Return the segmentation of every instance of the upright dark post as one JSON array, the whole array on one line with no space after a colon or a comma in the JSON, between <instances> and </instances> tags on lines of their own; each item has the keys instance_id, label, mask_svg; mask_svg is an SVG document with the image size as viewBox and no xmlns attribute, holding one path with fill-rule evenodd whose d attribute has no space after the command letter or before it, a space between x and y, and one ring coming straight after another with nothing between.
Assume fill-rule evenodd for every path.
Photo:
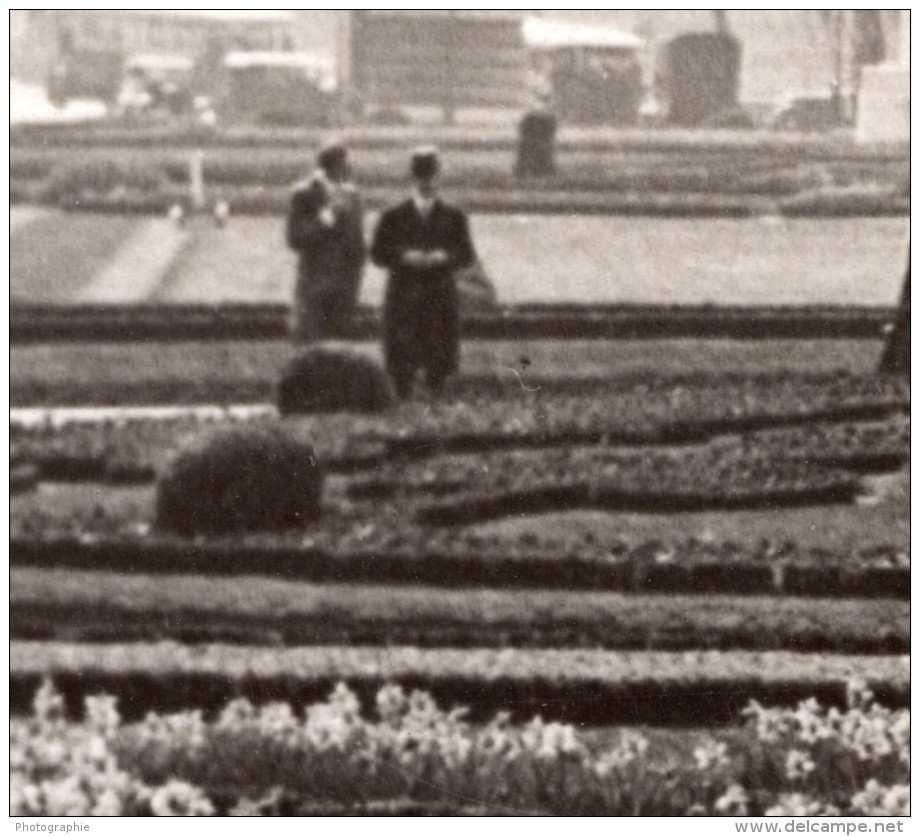
<instances>
[{"instance_id":1,"label":"upright dark post","mask_svg":"<svg viewBox=\"0 0 920 836\"><path fill-rule=\"evenodd\" d=\"M910 252L908 248L907 266L901 298L893 330L889 336L879 367L880 373L884 374L910 377Z\"/></svg>"},{"instance_id":2,"label":"upright dark post","mask_svg":"<svg viewBox=\"0 0 920 836\"><path fill-rule=\"evenodd\" d=\"M518 177L537 176L546 176L555 173L555 143L557 127L556 115L549 108L539 108L528 111L521 120L519 131L519 145L515 173Z\"/></svg>"}]
</instances>

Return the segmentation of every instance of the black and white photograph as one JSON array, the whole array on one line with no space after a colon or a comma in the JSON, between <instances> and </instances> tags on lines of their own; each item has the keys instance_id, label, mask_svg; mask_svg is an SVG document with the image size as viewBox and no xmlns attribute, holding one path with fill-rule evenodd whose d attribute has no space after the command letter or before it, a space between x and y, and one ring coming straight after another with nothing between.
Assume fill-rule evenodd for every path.
<instances>
[{"instance_id":1,"label":"black and white photograph","mask_svg":"<svg viewBox=\"0 0 920 836\"><path fill-rule=\"evenodd\" d=\"M726 818L721 832L832 833L827 817L860 819L847 833L900 833L910 814L910 10L472 10L10 9L9 258L10 474L9 631L10 831L48 828L25 817L44 817L101 836L95 817L400 818L465 817Z\"/></svg>"}]
</instances>

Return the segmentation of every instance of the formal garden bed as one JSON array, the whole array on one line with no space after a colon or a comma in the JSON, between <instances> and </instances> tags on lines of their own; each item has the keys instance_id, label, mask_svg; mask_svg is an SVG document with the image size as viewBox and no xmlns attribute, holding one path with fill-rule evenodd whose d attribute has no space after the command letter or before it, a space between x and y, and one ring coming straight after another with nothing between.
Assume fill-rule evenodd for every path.
<instances>
[{"instance_id":1,"label":"formal garden bed","mask_svg":"<svg viewBox=\"0 0 920 836\"><path fill-rule=\"evenodd\" d=\"M318 131L181 131L108 125L15 126L11 135L11 202L24 205L15 228L11 318L10 765L13 815L909 815L910 637L910 382L875 373L897 288L884 285L910 207L907 149L854 146L847 138L716 131L609 131L560 128L556 175L516 179L514 128L363 128L344 132L370 210L405 190L406 148L435 140L445 155L445 188L468 210L500 303L463 314L463 366L441 402L418 399L371 414L278 415L280 378L297 352L287 339L292 260L277 232L291 184L311 170ZM181 228L151 217L187 200L190 155L201 148L208 200L227 199L234 217L223 231L197 217ZM187 249L141 289L111 287L108 267L132 277L130 242L159 228ZM379 300L364 298L346 348L379 363ZM685 267L687 296L671 273ZM619 265L607 242L626 244Z\"/></svg>"},{"instance_id":2,"label":"formal garden bed","mask_svg":"<svg viewBox=\"0 0 920 836\"><path fill-rule=\"evenodd\" d=\"M792 458L848 461L862 454L884 456L909 450L909 424L896 418L910 407L908 383L874 376L777 374L758 377L713 374L695 378L667 376L548 383L545 387L523 385L509 392L506 380L459 380L447 402L425 405L408 404L381 416L317 415L284 421L287 432L311 437L320 458L334 470L346 470L365 460L367 470L379 467L383 460L426 459L437 453L483 453L505 449L596 445L652 448L706 443L722 436L743 434L748 446L771 455L784 447ZM158 466L177 441L203 424L192 416L167 420L101 420L57 426L53 423L11 426L11 459L18 463L37 463L50 476L83 469L88 478L101 478L108 472L134 469L145 473ZM455 464L453 477L467 480L475 465L464 467Z\"/></svg>"},{"instance_id":3,"label":"formal garden bed","mask_svg":"<svg viewBox=\"0 0 920 836\"><path fill-rule=\"evenodd\" d=\"M907 596L910 563L897 519L909 488L902 469L910 454L907 386L891 378L785 375L721 376L583 384L570 394L523 390L513 399L488 388L437 404L408 404L381 415L315 415L289 419L205 420L191 416L160 420L127 419L12 426L10 456L19 477L11 515L11 564L170 572L282 573L304 579L402 583L412 579L442 585L546 586L554 584L627 591L677 591ZM158 529L152 483L184 441L206 430L225 426L272 431L309 444L327 477L320 518L301 529L234 535L231 541L216 532L190 543ZM763 528L773 509L819 506L820 531L807 542ZM589 527L567 532L551 523L551 514L601 508L622 521L618 532ZM488 519L515 520L523 513L538 522L527 531L485 532L479 523ZM718 535L707 534L707 514L728 520ZM656 536L643 518L665 521L671 536ZM880 487L872 474L894 472Z\"/></svg>"},{"instance_id":4,"label":"formal garden bed","mask_svg":"<svg viewBox=\"0 0 920 836\"><path fill-rule=\"evenodd\" d=\"M505 709L518 721L540 714L545 718L593 725L636 724L713 727L737 720L750 700L789 707L809 697L839 708L845 706L848 681L865 681L885 705L904 709L910 705L909 664L907 656L853 656L782 651L623 651L564 649L440 649L322 646L287 648L214 644L182 645L169 642L117 644L12 641L11 646L11 712L21 715L44 676L54 678L73 716L79 713L84 697L106 692L119 695L127 715L137 720L149 710L177 710L193 707L212 713L234 697L246 695L260 703L279 699L298 706L321 700L339 681L349 684L370 708L375 692L389 683L423 688L449 709L469 706L472 718L483 720Z\"/></svg>"},{"instance_id":5,"label":"formal garden bed","mask_svg":"<svg viewBox=\"0 0 920 836\"><path fill-rule=\"evenodd\" d=\"M475 346L476 370L458 377L444 402L414 401L371 415L337 413L276 417L268 401L292 350L279 345L231 344L194 351L180 344L18 346L36 407L11 414L11 804L20 814L432 814L905 814L908 808L909 698L909 383L870 373L853 346L778 345L732 350L724 368L695 343L697 367L672 359L656 374L635 362L610 370L609 347ZM269 531L240 531L234 507L259 516L274 452L296 450L289 481L310 477L311 519L298 507ZM127 389L132 368L136 389L166 401L150 413L57 409L68 381L90 405ZM175 507L206 500L211 530L181 534L162 503L169 478ZM167 389L205 392L224 404L243 389L250 386L247 408L174 410ZM236 489L211 496L196 480L212 472ZM256 470L237 466L262 445ZM207 450L205 466L188 455ZM485 500L489 514L469 513Z\"/></svg>"},{"instance_id":6,"label":"formal garden bed","mask_svg":"<svg viewBox=\"0 0 920 836\"><path fill-rule=\"evenodd\" d=\"M855 684L842 710L808 702L790 710L750 704L736 732L662 736L615 729L598 737L561 723L536 719L514 726L504 714L473 725L462 712L446 712L426 694L389 686L372 693L373 716L363 716L359 696L339 685L326 700L296 712L283 703L255 706L243 698L234 699L208 720L198 711L148 716L141 723L124 720L114 699L97 696L87 699L83 721L67 721L62 696L48 682L36 692L31 716L11 720L11 807L14 815L192 814L291 815L350 813L480 814L728 815L909 814L909 711L883 708Z\"/></svg>"},{"instance_id":7,"label":"formal garden bed","mask_svg":"<svg viewBox=\"0 0 920 836\"><path fill-rule=\"evenodd\" d=\"M568 212L665 216L737 216L778 213L796 216L903 215L909 213L909 167L903 155L820 140L777 136L647 134L632 136L574 137L560 142L558 174L519 182L513 175L515 141L511 135L474 136L445 136L449 164L444 180L469 210L497 212ZM125 213L166 211L173 202L184 200L191 144L153 131L30 128L14 131L11 161L11 196L18 201L53 203L88 210ZM321 140L314 134L292 147L282 133L199 137L204 153L204 179L240 213L284 213L289 199L287 188L310 168L309 148ZM353 150L357 176L371 204L383 203L403 182L405 145L382 134L378 138L356 136Z\"/></svg>"}]
</instances>

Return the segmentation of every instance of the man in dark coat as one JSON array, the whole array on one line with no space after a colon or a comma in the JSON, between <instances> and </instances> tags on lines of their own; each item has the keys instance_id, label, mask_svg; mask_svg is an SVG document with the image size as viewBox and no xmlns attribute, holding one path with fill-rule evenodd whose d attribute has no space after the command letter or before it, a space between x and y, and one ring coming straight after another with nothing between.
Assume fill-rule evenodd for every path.
<instances>
[{"instance_id":1,"label":"man in dark coat","mask_svg":"<svg viewBox=\"0 0 920 836\"><path fill-rule=\"evenodd\" d=\"M415 189L411 198L382 213L373 238L371 256L374 262L389 271L384 306L384 350L386 365L401 398L410 396L416 371L423 368L428 388L435 395L442 393L446 377L457 369L459 349L459 312L455 272L471 265L476 259L467 217L461 210L442 201L437 190L440 163L435 148L418 149L412 156L411 171Z\"/></svg>"},{"instance_id":2,"label":"man in dark coat","mask_svg":"<svg viewBox=\"0 0 920 836\"><path fill-rule=\"evenodd\" d=\"M363 266L366 256L363 227L363 211L360 196L351 181L346 149L341 143L333 142L323 147L318 154L318 167L314 174L294 187L287 222L287 244L299 253L299 266L295 296L293 335L296 340L309 341L342 335L356 306Z\"/></svg>"}]
</instances>

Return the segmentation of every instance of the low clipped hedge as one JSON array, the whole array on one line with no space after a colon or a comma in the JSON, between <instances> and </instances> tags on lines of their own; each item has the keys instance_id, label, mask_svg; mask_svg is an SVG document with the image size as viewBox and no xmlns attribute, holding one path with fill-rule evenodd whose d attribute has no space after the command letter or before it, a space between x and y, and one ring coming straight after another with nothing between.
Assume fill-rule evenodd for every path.
<instances>
[{"instance_id":1,"label":"low clipped hedge","mask_svg":"<svg viewBox=\"0 0 920 836\"><path fill-rule=\"evenodd\" d=\"M223 642L250 645L401 645L421 647L591 647L615 650L661 650L728 649L881 654L910 652L910 602L887 599L830 600L794 595L735 596L724 593L737 578L730 567L723 567L724 594L642 594L562 589L448 589L429 586L377 584L306 584L264 577L255 585L251 576L233 577L127 574L112 571L46 570L12 567L10 581L10 637L15 639L109 642L172 640L187 643ZM641 574L642 586L665 581L650 563ZM684 575L684 585L692 588L693 576ZM715 581L716 567L709 567L709 577Z\"/></svg>"},{"instance_id":2,"label":"low clipped hedge","mask_svg":"<svg viewBox=\"0 0 920 836\"><path fill-rule=\"evenodd\" d=\"M910 215L910 197L898 189L871 185L867 186L855 186L847 187L829 187L802 192L783 201L781 205L782 214L787 217L859 217L905 215Z\"/></svg>"},{"instance_id":3,"label":"low clipped hedge","mask_svg":"<svg viewBox=\"0 0 920 836\"><path fill-rule=\"evenodd\" d=\"M319 517L324 474L315 459L313 447L305 442L293 439L274 427L234 427L208 432L195 438L177 452L158 482L156 500L156 524L162 530L188 535L299 528Z\"/></svg>"},{"instance_id":4,"label":"low clipped hedge","mask_svg":"<svg viewBox=\"0 0 920 836\"><path fill-rule=\"evenodd\" d=\"M818 598L873 598L910 600L910 566L906 556L900 558L891 547L832 552L822 549L793 551L787 557L762 549L738 550L730 544L713 547L688 542L679 546L674 562L650 562L649 549L658 545L647 542L601 555L585 547L575 554L543 544L481 542L472 544L451 532L449 542L421 542L407 537L399 542L381 526L376 538L360 549L287 542L185 542L163 537L130 538L105 536L14 536L10 544L10 565L16 568L102 570L131 574L280 577L314 583L424 584L439 588L558 589L660 594L805 595Z\"/></svg>"},{"instance_id":5,"label":"low clipped hedge","mask_svg":"<svg viewBox=\"0 0 920 836\"><path fill-rule=\"evenodd\" d=\"M278 406L282 415L328 412L349 412L372 413L385 411L396 403L396 396L389 377L373 360L355 353L314 346L305 350L288 363L281 376L278 386Z\"/></svg>"},{"instance_id":6,"label":"low clipped hedge","mask_svg":"<svg viewBox=\"0 0 920 836\"><path fill-rule=\"evenodd\" d=\"M39 468L35 465L31 463L22 463L12 465L10 471L10 494L24 493L32 490L36 488L39 480Z\"/></svg>"},{"instance_id":7,"label":"low clipped hedge","mask_svg":"<svg viewBox=\"0 0 920 836\"><path fill-rule=\"evenodd\" d=\"M909 215L909 199L894 194L848 193L841 195L796 196L778 202L755 194L605 193L580 191L457 189L458 200L471 212L502 214L551 214L620 215L638 217L684 218L746 218L775 214L785 217L893 217ZM129 214L159 214L187 195L187 188L169 184L154 191L127 189L104 193L84 191L77 200L52 201L43 191L41 202L61 203L64 207L102 213ZM282 215L288 210L291 190L279 187L244 186L219 189L220 194L238 215ZM370 208L379 208L392 201L393 188L378 188L367 191L367 203ZM17 202L22 202L33 192L16 187Z\"/></svg>"},{"instance_id":8,"label":"low clipped hedge","mask_svg":"<svg viewBox=\"0 0 920 836\"><path fill-rule=\"evenodd\" d=\"M143 160L121 160L114 158L101 158L67 162L57 165L52 172L44 189L45 200L65 206L80 206L83 200L117 200L128 194L155 195L167 186L166 176L160 168Z\"/></svg>"}]
</instances>

